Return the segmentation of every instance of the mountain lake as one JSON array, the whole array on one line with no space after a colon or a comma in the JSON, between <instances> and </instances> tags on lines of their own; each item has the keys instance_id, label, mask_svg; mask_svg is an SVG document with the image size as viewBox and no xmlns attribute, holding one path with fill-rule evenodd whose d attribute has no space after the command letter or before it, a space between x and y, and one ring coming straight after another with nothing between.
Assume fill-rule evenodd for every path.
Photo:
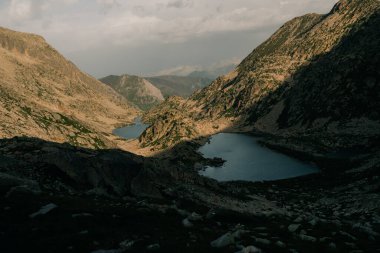
<instances>
[{"instance_id":1,"label":"mountain lake","mask_svg":"<svg viewBox=\"0 0 380 253\"><path fill-rule=\"evenodd\" d=\"M263 181L285 179L319 172L319 168L311 163L302 161L264 147L257 142L260 138L238 133L219 133L211 137L209 142L202 146L199 150L205 158L212 158L216 157L221 158L226 161L222 166L218 167L208 166L199 172L200 175L212 178L218 181L233 181L237 180L250 181ZM134 124L116 129L112 132L116 135L126 139L135 139L139 137L149 125L141 122L141 118L139 117L134 120Z\"/></svg>"},{"instance_id":2,"label":"mountain lake","mask_svg":"<svg viewBox=\"0 0 380 253\"><path fill-rule=\"evenodd\" d=\"M198 150L207 158L219 157L227 161L220 167L206 167L205 170L199 171L200 175L212 178L218 181L232 181L236 180L253 181L263 181L285 179L319 172L318 167L310 163L301 161L270 149L262 146L258 142L259 138L243 134L233 133L220 133L211 137L210 141Z\"/></svg>"},{"instance_id":3,"label":"mountain lake","mask_svg":"<svg viewBox=\"0 0 380 253\"><path fill-rule=\"evenodd\" d=\"M142 117L138 117L134 119L134 124L130 125L120 128L115 129L112 133L123 138L128 139L137 139L145 130L150 125L142 123L141 118Z\"/></svg>"}]
</instances>

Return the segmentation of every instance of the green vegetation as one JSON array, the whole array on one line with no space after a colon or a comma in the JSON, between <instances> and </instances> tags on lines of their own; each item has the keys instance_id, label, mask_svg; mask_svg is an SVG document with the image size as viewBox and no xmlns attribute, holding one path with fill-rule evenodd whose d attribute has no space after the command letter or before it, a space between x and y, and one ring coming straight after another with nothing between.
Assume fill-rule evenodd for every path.
<instances>
[{"instance_id":1,"label":"green vegetation","mask_svg":"<svg viewBox=\"0 0 380 253\"><path fill-rule=\"evenodd\" d=\"M85 127L80 123L77 121L67 117L61 114L59 114L62 120L55 123L61 123L65 125L70 126L80 131L80 133L84 133L84 134L88 133L92 133L92 131L91 131Z\"/></svg>"}]
</instances>

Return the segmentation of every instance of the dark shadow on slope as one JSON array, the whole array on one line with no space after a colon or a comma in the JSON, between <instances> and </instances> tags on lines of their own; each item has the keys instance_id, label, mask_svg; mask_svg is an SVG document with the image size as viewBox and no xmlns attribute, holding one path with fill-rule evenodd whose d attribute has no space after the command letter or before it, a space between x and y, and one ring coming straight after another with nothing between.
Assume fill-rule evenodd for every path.
<instances>
[{"instance_id":1,"label":"dark shadow on slope","mask_svg":"<svg viewBox=\"0 0 380 253\"><path fill-rule=\"evenodd\" d=\"M257 107L271 108L273 104L285 98L285 108L278 120L280 128L287 128L300 123L312 128L313 121L319 118L329 118L329 121L345 121L354 118L366 117L373 120L380 120L380 115L377 111L380 105L380 32L378 28L380 24L380 14L376 13L360 26L352 31L340 41L338 45L329 52L313 59L310 64L302 67L292 76L294 84L287 82L278 90L261 100ZM250 121L254 122L263 113L252 107Z\"/></svg>"},{"instance_id":2,"label":"dark shadow on slope","mask_svg":"<svg viewBox=\"0 0 380 253\"><path fill-rule=\"evenodd\" d=\"M4 139L0 140L0 172L9 174L15 179L9 180L10 184L17 184L23 180L33 180L40 182L42 186L53 192L76 192L92 194L99 194L119 196L130 194L131 190L130 186L132 181L143 167L143 159L132 154L118 150L96 150L78 147L65 143L55 143L35 138L23 137L16 137L11 139Z\"/></svg>"},{"instance_id":3,"label":"dark shadow on slope","mask_svg":"<svg viewBox=\"0 0 380 253\"><path fill-rule=\"evenodd\" d=\"M57 143L29 137L15 137L10 139L0 139L0 184L8 188L25 184L40 190L57 193L74 194L94 196L103 196L107 198L130 196L135 196L162 199L161 189L176 183L195 183L203 185L215 186L215 182L200 178L190 170L186 170L184 165L173 163L167 159L147 158L117 149L111 149L97 150L73 146L67 143Z\"/></svg>"},{"instance_id":4,"label":"dark shadow on slope","mask_svg":"<svg viewBox=\"0 0 380 253\"><path fill-rule=\"evenodd\" d=\"M98 150L76 147L66 143L57 143L29 137L17 137L9 139L0 139L0 252L106 252L100 250L115 249L111 252L150 252L148 246L159 244L155 252L221 252L210 248L209 243L227 230L225 225L221 226L211 220L202 220L191 231L199 236L196 242L189 241L189 229L183 226L179 208L184 208L201 213L207 213L208 208L179 197L172 203L173 196L164 195L166 191L176 187L185 187L186 182L195 182L199 185L216 184L206 179L199 179L184 171L156 159L140 157L124 151L114 149ZM50 206L51 210L44 212L38 211ZM206 230L202 227L213 228Z\"/></svg>"}]
</instances>

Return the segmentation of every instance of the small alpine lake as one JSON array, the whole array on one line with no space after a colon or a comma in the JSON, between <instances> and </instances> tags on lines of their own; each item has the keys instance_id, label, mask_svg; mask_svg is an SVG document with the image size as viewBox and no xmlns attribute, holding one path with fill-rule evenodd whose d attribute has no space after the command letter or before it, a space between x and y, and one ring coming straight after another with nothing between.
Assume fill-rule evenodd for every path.
<instances>
[{"instance_id":1,"label":"small alpine lake","mask_svg":"<svg viewBox=\"0 0 380 253\"><path fill-rule=\"evenodd\" d=\"M200 175L212 178L218 181L232 181L236 180L251 181L263 181L276 180L290 178L319 172L318 167L310 163L301 161L286 155L274 151L268 148L261 146L258 142L259 138L237 133L220 133L212 136L208 143L202 146L199 150L206 158L210 158L219 157L226 161L221 167L207 167L203 170L199 172Z\"/></svg>"},{"instance_id":2,"label":"small alpine lake","mask_svg":"<svg viewBox=\"0 0 380 253\"><path fill-rule=\"evenodd\" d=\"M115 129L112 133L123 138L128 139L137 139L145 130L150 125L142 123L141 118L142 117L138 117L134 119L134 124L130 125L120 128Z\"/></svg>"}]
</instances>

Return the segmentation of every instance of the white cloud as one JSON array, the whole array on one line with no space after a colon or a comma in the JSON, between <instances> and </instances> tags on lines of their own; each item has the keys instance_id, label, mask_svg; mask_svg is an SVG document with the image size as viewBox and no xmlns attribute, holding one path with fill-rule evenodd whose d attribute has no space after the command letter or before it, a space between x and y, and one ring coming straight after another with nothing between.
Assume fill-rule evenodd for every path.
<instances>
[{"instance_id":1,"label":"white cloud","mask_svg":"<svg viewBox=\"0 0 380 253\"><path fill-rule=\"evenodd\" d=\"M137 45L144 41L154 41L158 43L176 43L185 41L195 36L203 36L210 33L257 29L261 27L279 24L294 16L312 11L316 12L329 9L335 0L321 0L317 2L313 0L273 0L269 1L249 0L227 0L222 2L218 0L167 0L81 0L9 0L8 13L0 16L0 22L22 30L29 30L49 36L54 35L54 39L67 36L67 32L74 34L84 34L78 37L72 36L72 43L66 44L66 50L75 49L82 46L86 47L89 39L94 44L100 45L104 43L104 37L113 38L107 42L117 45L124 43ZM82 42L77 40L83 38L88 38ZM58 28L64 28L59 33ZM68 8L72 5L76 8ZM3 21L8 19L12 22Z\"/></svg>"},{"instance_id":2,"label":"white cloud","mask_svg":"<svg viewBox=\"0 0 380 253\"><path fill-rule=\"evenodd\" d=\"M74 4L78 2L80 0L64 0L62 1L66 4L70 4L68 5L73 4Z\"/></svg>"},{"instance_id":3,"label":"white cloud","mask_svg":"<svg viewBox=\"0 0 380 253\"><path fill-rule=\"evenodd\" d=\"M24 19L29 18L32 14L31 6L31 2L29 1L18 1L14 0L16 1L11 1L10 8L10 16L17 19Z\"/></svg>"},{"instance_id":4,"label":"white cloud","mask_svg":"<svg viewBox=\"0 0 380 253\"><path fill-rule=\"evenodd\" d=\"M172 8L179 8L177 9L183 8L187 8L193 6L193 1L191 0L177 0L173 1L170 1L167 5L167 7Z\"/></svg>"},{"instance_id":5,"label":"white cloud","mask_svg":"<svg viewBox=\"0 0 380 253\"><path fill-rule=\"evenodd\" d=\"M108 9L109 9L120 6L120 2L119 4L118 0L98 0L96 1L100 6L101 4L101 7L107 10Z\"/></svg>"},{"instance_id":6,"label":"white cloud","mask_svg":"<svg viewBox=\"0 0 380 253\"><path fill-rule=\"evenodd\" d=\"M9 7L9 15L11 19L17 22L23 21L34 18L38 18L39 14L47 7L45 2L40 0L11 0Z\"/></svg>"},{"instance_id":7,"label":"white cloud","mask_svg":"<svg viewBox=\"0 0 380 253\"><path fill-rule=\"evenodd\" d=\"M152 76L169 75L174 75L185 76L195 71L206 71L211 72L216 71L223 68L229 67L232 65L236 66L240 63L242 59L234 57L234 58L229 59L225 59L221 61L215 63L211 65L206 66L202 65L183 65L172 67L173 68L164 69L152 74Z\"/></svg>"},{"instance_id":8,"label":"white cloud","mask_svg":"<svg viewBox=\"0 0 380 253\"><path fill-rule=\"evenodd\" d=\"M123 45L127 48L138 48L143 44L166 44L183 43L192 39L205 37L218 33L224 33L240 31L253 31L269 27L278 26L292 17L311 12L327 13L336 0L230 0L109 0L2 0L0 11L0 25L13 29L41 34L56 48L64 53L80 52L84 50L95 49L102 51Z\"/></svg>"}]
</instances>

